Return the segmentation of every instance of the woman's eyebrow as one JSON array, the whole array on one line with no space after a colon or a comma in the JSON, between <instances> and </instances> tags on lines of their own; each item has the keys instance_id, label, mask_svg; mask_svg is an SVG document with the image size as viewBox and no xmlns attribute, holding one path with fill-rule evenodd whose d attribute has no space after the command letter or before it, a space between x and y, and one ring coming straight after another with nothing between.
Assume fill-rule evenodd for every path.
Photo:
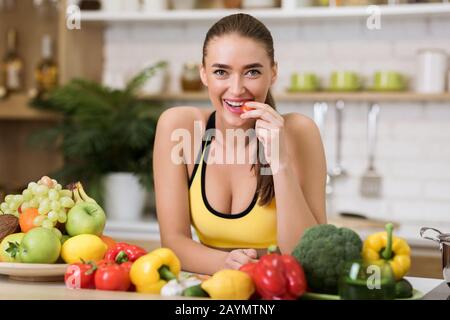
<instances>
[{"instance_id":1,"label":"woman's eyebrow","mask_svg":"<svg viewBox=\"0 0 450 320\"><path fill-rule=\"evenodd\" d=\"M253 63L244 66L244 69L257 68L262 68L263 66L262 64L258 63ZM211 66L213 67L223 69L230 69L232 68L228 65L219 63L216 63Z\"/></svg>"}]
</instances>

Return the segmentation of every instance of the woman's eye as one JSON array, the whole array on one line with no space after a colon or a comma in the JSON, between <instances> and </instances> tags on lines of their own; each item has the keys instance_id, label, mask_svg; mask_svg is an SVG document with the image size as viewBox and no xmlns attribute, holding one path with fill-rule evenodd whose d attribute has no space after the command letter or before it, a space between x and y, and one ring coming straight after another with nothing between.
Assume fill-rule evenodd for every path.
<instances>
[{"instance_id":1,"label":"woman's eye","mask_svg":"<svg viewBox=\"0 0 450 320\"><path fill-rule=\"evenodd\" d=\"M247 73L248 75L252 77L256 77L260 75L262 73L258 70L254 69L250 70Z\"/></svg>"},{"instance_id":2,"label":"woman's eye","mask_svg":"<svg viewBox=\"0 0 450 320\"><path fill-rule=\"evenodd\" d=\"M219 70L215 70L213 73L218 76L221 77L225 76L226 75L226 71L221 69L217 69Z\"/></svg>"}]
</instances>

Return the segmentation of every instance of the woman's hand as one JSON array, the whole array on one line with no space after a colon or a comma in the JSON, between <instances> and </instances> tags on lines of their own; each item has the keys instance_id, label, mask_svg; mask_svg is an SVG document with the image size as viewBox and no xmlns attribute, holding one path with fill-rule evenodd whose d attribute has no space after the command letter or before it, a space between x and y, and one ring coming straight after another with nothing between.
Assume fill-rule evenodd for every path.
<instances>
[{"instance_id":1,"label":"woman's hand","mask_svg":"<svg viewBox=\"0 0 450 320\"><path fill-rule=\"evenodd\" d=\"M224 268L227 269L234 269L238 270L242 265L252 262L256 262L257 260L257 253L255 249L237 249L229 252L225 260Z\"/></svg>"},{"instance_id":2,"label":"woman's hand","mask_svg":"<svg viewBox=\"0 0 450 320\"><path fill-rule=\"evenodd\" d=\"M264 148L264 155L267 162L270 166L273 174L281 167L285 167L288 159L286 151L284 133L284 119L277 111L267 104L252 101L245 103L245 106L255 109L243 113L240 115L241 119L249 119L253 118L256 119L255 126L256 135L258 139L262 144Z\"/></svg>"}]
</instances>

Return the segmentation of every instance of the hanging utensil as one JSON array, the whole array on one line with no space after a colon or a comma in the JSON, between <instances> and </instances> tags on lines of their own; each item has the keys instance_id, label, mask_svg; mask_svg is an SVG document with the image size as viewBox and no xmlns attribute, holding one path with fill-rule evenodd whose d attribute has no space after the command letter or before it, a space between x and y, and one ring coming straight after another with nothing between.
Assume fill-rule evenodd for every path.
<instances>
[{"instance_id":1,"label":"hanging utensil","mask_svg":"<svg viewBox=\"0 0 450 320\"><path fill-rule=\"evenodd\" d=\"M314 105L314 120L318 128L323 141L324 140L325 124L325 119L328 109L328 104L324 102L316 102ZM332 186L331 185L331 179L329 174L327 171L326 184L326 194L331 194L333 190Z\"/></svg>"},{"instance_id":2,"label":"hanging utensil","mask_svg":"<svg viewBox=\"0 0 450 320\"><path fill-rule=\"evenodd\" d=\"M361 179L360 188L360 194L364 197L375 198L381 196L382 178L377 172L374 165L375 157L376 137L378 116L380 109L379 104L371 104L369 109L368 116L368 166L364 174Z\"/></svg>"},{"instance_id":3,"label":"hanging utensil","mask_svg":"<svg viewBox=\"0 0 450 320\"><path fill-rule=\"evenodd\" d=\"M327 103L321 102L316 102L314 105L314 120L319 129L322 139L324 136L324 128L325 118L328 108L328 107Z\"/></svg>"},{"instance_id":4,"label":"hanging utensil","mask_svg":"<svg viewBox=\"0 0 450 320\"><path fill-rule=\"evenodd\" d=\"M336 103L336 148L335 153L336 155L334 167L328 172L328 187L327 193L333 193L333 188L334 182L337 178L346 176L347 174L345 170L342 165L342 137L343 117L343 113L345 105L344 100L338 100Z\"/></svg>"}]
</instances>

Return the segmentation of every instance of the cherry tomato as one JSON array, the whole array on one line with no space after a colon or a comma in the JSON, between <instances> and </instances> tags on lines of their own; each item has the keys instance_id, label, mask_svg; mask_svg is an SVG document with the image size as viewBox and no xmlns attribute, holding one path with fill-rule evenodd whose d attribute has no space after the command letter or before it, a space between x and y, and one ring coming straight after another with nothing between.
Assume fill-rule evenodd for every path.
<instances>
[{"instance_id":1,"label":"cherry tomato","mask_svg":"<svg viewBox=\"0 0 450 320\"><path fill-rule=\"evenodd\" d=\"M253 108L248 106L244 103L242 107L242 111L245 112L251 111L252 110L256 110Z\"/></svg>"},{"instance_id":2,"label":"cherry tomato","mask_svg":"<svg viewBox=\"0 0 450 320\"><path fill-rule=\"evenodd\" d=\"M95 275L95 285L97 289L102 290L122 291L126 291L130 288L131 282L129 275L129 270L128 266L124 266L112 263L98 265L98 269Z\"/></svg>"},{"instance_id":3,"label":"cherry tomato","mask_svg":"<svg viewBox=\"0 0 450 320\"><path fill-rule=\"evenodd\" d=\"M95 287L94 277L95 277L96 266L94 264L86 263L76 263L68 266L64 277L65 281L66 287L73 289L94 289Z\"/></svg>"}]
</instances>

